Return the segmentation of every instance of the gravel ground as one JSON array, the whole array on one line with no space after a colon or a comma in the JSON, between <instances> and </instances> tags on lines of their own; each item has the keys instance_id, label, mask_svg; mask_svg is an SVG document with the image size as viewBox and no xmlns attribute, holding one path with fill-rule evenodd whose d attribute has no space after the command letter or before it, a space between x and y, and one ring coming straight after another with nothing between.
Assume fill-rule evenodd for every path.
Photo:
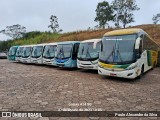
<instances>
[{"instance_id":1,"label":"gravel ground","mask_svg":"<svg viewBox=\"0 0 160 120\"><path fill-rule=\"evenodd\" d=\"M103 76L98 75L97 71L91 70L69 69L64 69L50 66L38 65L28 65L19 63L11 62L7 61L9 60L0 59L0 111L57 111L60 109L68 108L72 109L79 108L86 109L84 108L96 109L100 109L104 111L160 111L160 68L156 68L148 72L140 79L135 80L131 80L119 78L114 78ZM51 118L1 118L0 119L5 120L27 120L31 119L46 120L73 120L88 120L92 119L101 120L123 120L127 119L136 120L159 119L156 117L145 117L139 118L135 117L125 118L121 117L113 118L114 117L106 118L93 117L87 118L80 118L72 117L64 118L62 117L58 118L55 117Z\"/></svg>"}]
</instances>

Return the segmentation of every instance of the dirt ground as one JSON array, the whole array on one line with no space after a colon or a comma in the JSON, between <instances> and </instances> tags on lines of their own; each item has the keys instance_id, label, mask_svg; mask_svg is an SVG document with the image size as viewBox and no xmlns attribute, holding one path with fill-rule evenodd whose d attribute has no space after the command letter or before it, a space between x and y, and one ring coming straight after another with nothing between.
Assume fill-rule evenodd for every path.
<instances>
[{"instance_id":1,"label":"dirt ground","mask_svg":"<svg viewBox=\"0 0 160 120\"><path fill-rule=\"evenodd\" d=\"M57 111L60 109L68 108L72 109L77 108L83 108L100 109L104 111L160 111L160 68L156 68L148 72L140 79L135 80L131 80L119 78L114 78L103 76L98 75L96 71L92 70L66 69L49 66L41 65L29 65L18 63L11 62L4 59L0 59L0 111ZM134 117L126 118L97 118L92 117L88 118L56 118L36 118L39 120L52 120L56 119L63 120L82 120L80 119L88 120L92 119L101 120L122 120L127 119L136 120L159 119L156 117L148 117L138 118ZM22 118L0 118L0 119L4 120L9 119L17 120L21 120ZM88 104L84 106L80 106L81 103ZM23 118L28 120L33 118Z\"/></svg>"}]
</instances>

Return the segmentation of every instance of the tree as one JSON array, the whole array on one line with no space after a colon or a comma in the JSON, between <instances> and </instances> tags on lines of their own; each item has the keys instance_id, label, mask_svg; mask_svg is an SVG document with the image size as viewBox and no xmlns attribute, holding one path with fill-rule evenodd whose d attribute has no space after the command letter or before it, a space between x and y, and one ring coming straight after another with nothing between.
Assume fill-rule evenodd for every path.
<instances>
[{"instance_id":1,"label":"tree","mask_svg":"<svg viewBox=\"0 0 160 120\"><path fill-rule=\"evenodd\" d=\"M112 14L113 14L112 8L109 4L108 2L104 1L99 3L98 3L96 11L96 16L95 21L98 22L99 22L99 26L103 28L104 30L106 24L107 25L109 24L106 22L113 20L113 18L114 18Z\"/></svg>"},{"instance_id":2,"label":"tree","mask_svg":"<svg viewBox=\"0 0 160 120\"><path fill-rule=\"evenodd\" d=\"M17 25L7 26L6 29L0 31L0 33L2 33L14 39L17 39L23 37L23 35L24 35L26 31L26 27L22 26L18 24Z\"/></svg>"},{"instance_id":3,"label":"tree","mask_svg":"<svg viewBox=\"0 0 160 120\"><path fill-rule=\"evenodd\" d=\"M120 23L124 24L123 25L123 28L125 28L127 24L134 22L135 22L133 15L133 11L135 11L141 9L137 6L136 1L137 0L114 0L112 3L112 8L113 8L115 13L114 16L115 25L118 27L120 27Z\"/></svg>"},{"instance_id":4,"label":"tree","mask_svg":"<svg viewBox=\"0 0 160 120\"><path fill-rule=\"evenodd\" d=\"M159 13L155 15L154 15L152 19L154 24L157 24L160 20L160 13Z\"/></svg>"},{"instance_id":5,"label":"tree","mask_svg":"<svg viewBox=\"0 0 160 120\"><path fill-rule=\"evenodd\" d=\"M47 27L52 29L51 30L54 32L52 33L57 33L62 32L62 29L59 29L58 18L55 16L51 15L50 20L51 20L50 22L51 24Z\"/></svg>"}]
</instances>

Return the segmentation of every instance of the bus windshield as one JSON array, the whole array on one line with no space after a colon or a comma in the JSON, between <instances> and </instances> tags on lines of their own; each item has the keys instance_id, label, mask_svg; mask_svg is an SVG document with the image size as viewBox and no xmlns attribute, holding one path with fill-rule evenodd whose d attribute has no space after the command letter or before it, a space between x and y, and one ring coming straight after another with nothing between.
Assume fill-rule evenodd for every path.
<instances>
[{"instance_id":1,"label":"bus windshield","mask_svg":"<svg viewBox=\"0 0 160 120\"><path fill-rule=\"evenodd\" d=\"M103 38L102 43L102 50L100 56L100 61L102 61L106 63L117 64L129 64L135 61L136 58L134 53L134 49L135 43L137 36L136 34L132 34L130 35L111 36L108 36Z\"/></svg>"},{"instance_id":2,"label":"bus windshield","mask_svg":"<svg viewBox=\"0 0 160 120\"><path fill-rule=\"evenodd\" d=\"M62 45L58 45L57 48L57 53L56 58L60 59L64 59L72 57L71 56L71 54L73 46L72 44L60 44Z\"/></svg>"},{"instance_id":3,"label":"bus windshield","mask_svg":"<svg viewBox=\"0 0 160 120\"><path fill-rule=\"evenodd\" d=\"M24 47L20 47L17 49L16 56L17 57L21 57L22 56L22 52Z\"/></svg>"},{"instance_id":4,"label":"bus windshield","mask_svg":"<svg viewBox=\"0 0 160 120\"><path fill-rule=\"evenodd\" d=\"M33 47L32 56L33 58L37 58L41 56L43 51L43 46L35 46Z\"/></svg>"},{"instance_id":5,"label":"bus windshield","mask_svg":"<svg viewBox=\"0 0 160 120\"><path fill-rule=\"evenodd\" d=\"M46 45L46 46L43 53L43 57L46 58L51 59L55 57L55 54L57 46L55 45Z\"/></svg>"},{"instance_id":6,"label":"bus windshield","mask_svg":"<svg viewBox=\"0 0 160 120\"><path fill-rule=\"evenodd\" d=\"M30 56L31 52L31 47L26 47L23 49L22 56L22 57L26 58Z\"/></svg>"},{"instance_id":7,"label":"bus windshield","mask_svg":"<svg viewBox=\"0 0 160 120\"><path fill-rule=\"evenodd\" d=\"M93 44L94 46L94 42L87 42L89 43L85 42L87 43L81 43L79 49L78 55L78 59L82 59L83 61L83 59L87 60L92 59L98 59L99 55L100 47L100 43L97 43L97 44L96 48L92 48L94 47Z\"/></svg>"},{"instance_id":8,"label":"bus windshield","mask_svg":"<svg viewBox=\"0 0 160 120\"><path fill-rule=\"evenodd\" d=\"M9 54L8 55L12 56L16 54L17 47L11 47L9 51Z\"/></svg>"}]
</instances>

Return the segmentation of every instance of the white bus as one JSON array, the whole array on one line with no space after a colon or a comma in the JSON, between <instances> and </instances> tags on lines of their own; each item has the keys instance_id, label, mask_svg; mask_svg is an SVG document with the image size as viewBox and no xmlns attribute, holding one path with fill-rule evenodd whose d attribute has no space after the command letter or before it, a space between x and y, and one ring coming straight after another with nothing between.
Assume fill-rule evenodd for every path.
<instances>
[{"instance_id":1,"label":"white bus","mask_svg":"<svg viewBox=\"0 0 160 120\"><path fill-rule=\"evenodd\" d=\"M98 68L98 61L100 49L101 43L101 39L91 39L89 40L85 40L81 42L79 47L77 61L77 66L78 68L87 69L93 69L97 70Z\"/></svg>"},{"instance_id":2,"label":"white bus","mask_svg":"<svg viewBox=\"0 0 160 120\"><path fill-rule=\"evenodd\" d=\"M31 63L31 56L32 50L34 45L27 45L23 48L22 52L22 56L20 60L22 63Z\"/></svg>"},{"instance_id":3,"label":"white bus","mask_svg":"<svg viewBox=\"0 0 160 120\"><path fill-rule=\"evenodd\" d=\"M43 64L50 65L54 65L55 66L56 65L55 60L55 56L57 49L57 43L50 43L46 45L45 46L43 53Z\"/></svg>"},{"instance_id":4,"label":"white bus","mask_svg":"<svg viewBox=\"0 0 160 120\"><path fill-rule=\"evenodd\" d=\"M22 53L24 46L20 46L17 48L15 60L18 62L21 62Z\"/></svg>"},{"instance_id":5,"label":"white bus","mask_svg":"<svg viewBox=\"0 0 160 120\"><path fill-rule=\"evenodd\" d=\"M149 70L155 66L156 66L157 62L158 54L157 50L159 46L155 43L149 35L141 29L131 28L133 29L125 29L108 32L103 36L101 49L98 66L98 72L100 75L104 75L118 77L133 79L137 77L141 77L143 73Z\"/></svg>"},{"instance_id":6,"label":"white bus","mask_svg":"<svg viewBox=\"0 0 160 120\"><path fill-rule=\"evenodd\" d=\"M44 46L47 44L36 44L38 45L34 45L32 50L31 59L31 63L39 64L43 64L43 56L42 58L43 54Z\"/></svg>"}]
</instances>

